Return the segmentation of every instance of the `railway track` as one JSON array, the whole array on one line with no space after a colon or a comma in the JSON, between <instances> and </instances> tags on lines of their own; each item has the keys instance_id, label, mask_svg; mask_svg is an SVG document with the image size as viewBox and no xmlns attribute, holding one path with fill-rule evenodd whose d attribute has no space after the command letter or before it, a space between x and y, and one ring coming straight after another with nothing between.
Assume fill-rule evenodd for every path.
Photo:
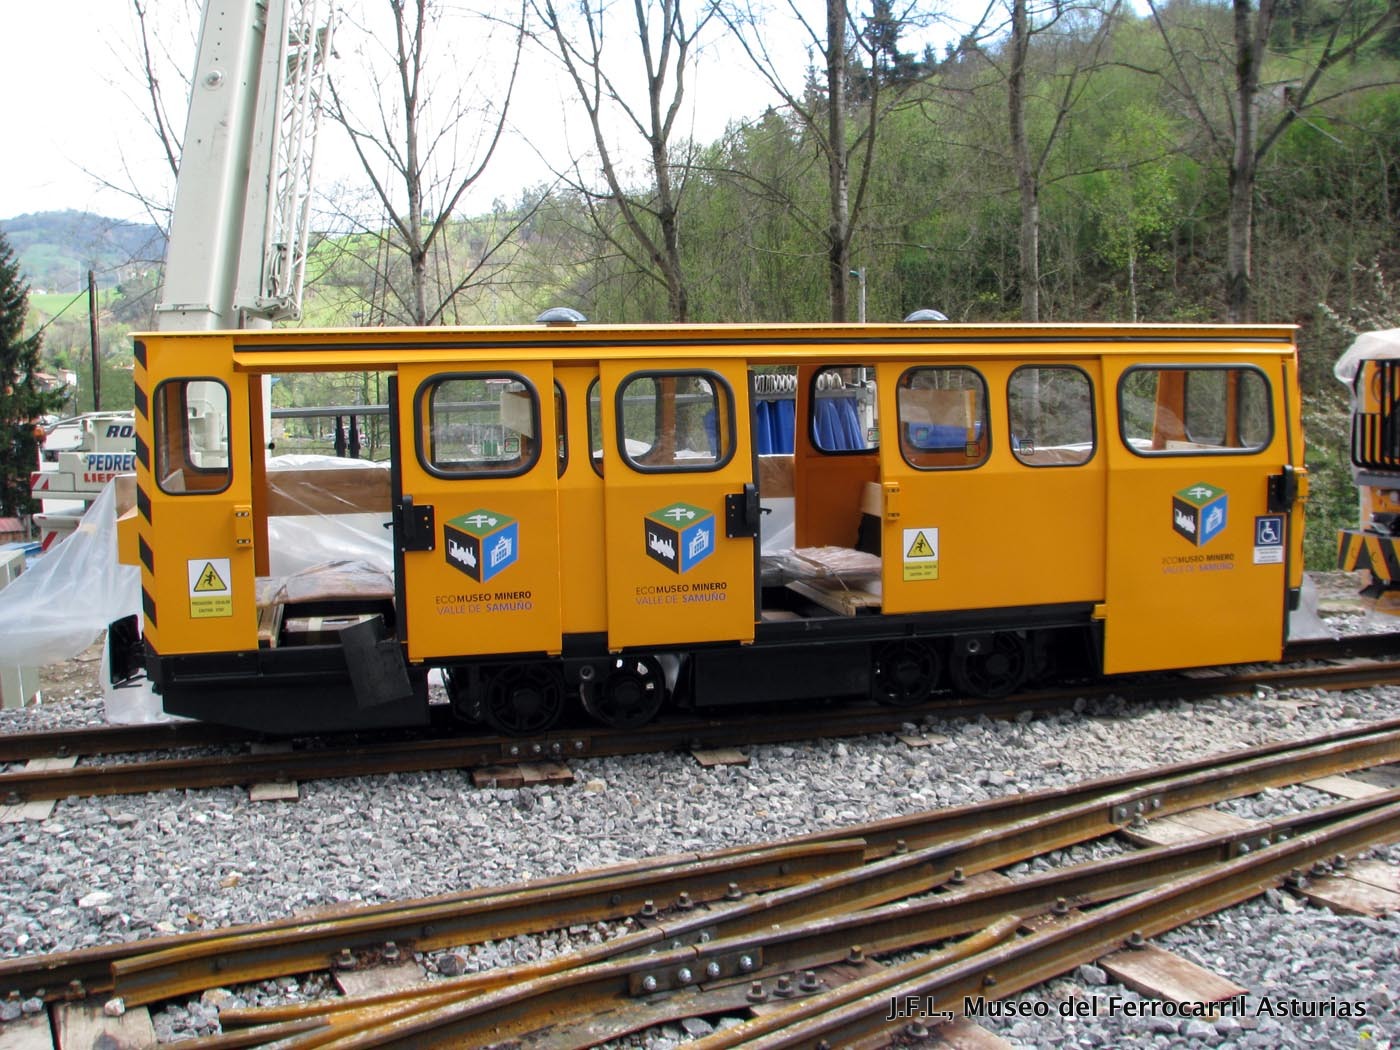
<instances>
[{"instance_id":1,"label":"railway track","mask_svg":"<svg viewBox=\"0 0 1400 1050\"><path fill-rule=\"evenodd\" d=\"M1173 675L1114 679L1085 687L1029 692L999 700L951 699L904 707L851 704L798 712L788 706L755 715L718 718L674 716L628 732L596 726L557 731L529 740L496 736L398 736L369 743L355 736L304 741L295 749L258 753L245 750L252 738L238 731L197 723L116 727L0 736L0 762L12 763L48 756L115 756L194 749L221 749L226 753L81 764L69 769L29 768L0 773L0 803L9 805L77 796L87 797L408 772L487 767L495 764L692 750L899 731L902 726L925 717L1012 717L1025 711L1058 711L1084 698L1127 695L1139 700L1193 697L1248 692L1258 688L1308 688L1336 691L1400 681L1400 635L1384 635L1294 644L1289 651L1290 664L1263 670L1205 671L1196 676Z\"/></svg>"},{"instance_id":2,"label":"railway track","mask_svg":"<svg viewBox=\"0 0 1400 1050\"><path fill-rule=\"evenodd\" d=\"M1102 955L1306 875L1316 865L1400 838L1400 789L1321 807L1263 825L990 883L976 877L1042 854L1115 834L1130 825L1284 785L1400 761L1400 720L951 809L929 811L756 846L649 861L535 883L403 903L346 909L319 917L0 962L0 994L119 997L126 1006L159 1002L199 990L572 925L632 919L630 932L574 954L395 991L274 1009L224 1011L222 1036L186 1043L192 1047L519 1046L577 1048L676 1018L753 1011L753 1019L694 1043L701 1048L878 1045L891 1037L891 1003L916 1002L955 1008L964 998L1007 996ZM932 946L932 953L884 967L871 959Z\"/></svg>"}]
</instances>

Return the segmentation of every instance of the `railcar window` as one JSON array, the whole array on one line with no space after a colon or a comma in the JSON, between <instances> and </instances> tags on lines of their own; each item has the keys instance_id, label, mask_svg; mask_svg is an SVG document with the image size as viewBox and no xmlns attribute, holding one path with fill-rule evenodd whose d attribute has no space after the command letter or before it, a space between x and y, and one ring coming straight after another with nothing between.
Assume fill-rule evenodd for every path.
<instances>
[{"instance_id":1,"label":"railcar window","mask_svg":"<svg viewBox=\"0 0 1400 1050\"><path fill-rule=\"evenodd\" d=\"M1030 466L1072 466L1087 463L1095 454L1096 438L1093 392L1090 376L1078 368L1063 366L1022 366L1012 373L1007 388L1011 451L1019 461Z\"/></svg>"},{"instance_id":2,"label":"railcar window","mask_svg":"<svg viewBox=\"0 0 1400 1050\"><path fill-rule=\"evenodd\" d=\"M1273 431L1271 387L1265 373L1251 366L1206 366L1194 367L1133 368L1124 375L1119 386L1119 416L1123 440L1131 450L1141 455L1258 452L1271 442Z\"/></svg>"},{"instance_id":3,"label":"railcar window","mask_svg":"<svg viewBox=\"0 0 1400 1050\"><path fill-rule=\"evenodd\" d=\"M419 454L423 467L437 476L456 477L516 475L528 471L539 457L540 406L536 391L522 378L513 374L459 374L430 378L420 387L417 403L420 445Z\"/></svg>"},{"instance_id":4,"label":"railcar window","mask_svg":"<svg viewBox=\"0 0 1400 1050\"><path fill-rule=\"evenodd\" d=\"M620 454L632 467L643 472L707 471L724 466L734 454L734 400L727 384L716 374L700 372L634 373L619 386L616 405Z\"/></svg>"},{"instance_id":5,"label":"railcar window","mask_svg":"<svg viewBox=\"0 0 1400 1050\"><path fill-rule=\"evenodd\" d=\"M990 448L986 386L982 376L971 368L955 367L921 367L908 370L901 376L897 393L899 416L898 426L901 452L907 463L919 469L954 469L976 467L986 460Z\"/></svg>"},{"instance_id":6,"label":"railcar window","mask_svg":"<svg viewBox=\"0 0 1400 1050\"><path fill-rule=\"evenodd\" d=\"M814 378L809 403L811 407L810 427L812 444L819 450L828 453L868 452L879 446L878 402L874 368L862 366L841 366L820 369Z\"/></svg>"},{"instance_id":7,"label":"railcar window","mask_svg":"<svg viewBox=\"0 0 1400 1050\"><path fill-rule=\"evenodd\" d=\"M154 398L154 471L157 482L163 492L177 495L218 493L229 487L232 475L229 454L229 392L221 381L209 379L170 380L158 386Z\"/></svg>"}]
</instances>

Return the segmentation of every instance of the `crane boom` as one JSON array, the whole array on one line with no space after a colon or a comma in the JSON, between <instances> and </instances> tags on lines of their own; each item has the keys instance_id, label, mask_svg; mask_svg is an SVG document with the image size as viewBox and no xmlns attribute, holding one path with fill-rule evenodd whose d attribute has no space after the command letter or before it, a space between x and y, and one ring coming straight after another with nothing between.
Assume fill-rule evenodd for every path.
<instances>
[{"instance_id":1,"label":"crane boom","mask_svg":"<svg viewBox=\"0 0 1400 1050\"><path fill-rule=\"evenodd\" d=\"M262 327L276 319L300 316L316 138L333 28L333 11L319 0L209 0L204 9L160 305L156 324L162 331Z\"/></svg>"}]
</instances>

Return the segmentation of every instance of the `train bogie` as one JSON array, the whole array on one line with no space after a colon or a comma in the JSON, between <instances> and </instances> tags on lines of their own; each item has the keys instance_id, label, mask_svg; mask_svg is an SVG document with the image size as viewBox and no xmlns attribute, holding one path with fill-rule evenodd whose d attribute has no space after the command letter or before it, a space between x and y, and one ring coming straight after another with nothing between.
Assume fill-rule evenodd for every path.
<instances>
[{"instance_id":1,"label":"train bogie","mask_svg":"<svg viewBox=\"0 0 1400 1050\"><path fill-rule=\"evenodd\" d=\"M1301 575L1302 450L1292 329L1272 327L1129 326L698 326L239 332L145 336L138 345L137 509L121 528L142 569L145 664L169 711L276 731L424 723L446 711L522 735L542 731L574 709L621 728L644 724L667 703L703 706L855 696L906 706L946 692L998 697L1039 679L1278 658ZM269 469L262 402L264 376L351 369L390 373L388 470ZM393 538L378 573L353 564L275 580L277 524L304 514L329 522L336 512L367 514ZM449 704L431 704L426 673L444 668Z\"/></svg>"}]
</instances>

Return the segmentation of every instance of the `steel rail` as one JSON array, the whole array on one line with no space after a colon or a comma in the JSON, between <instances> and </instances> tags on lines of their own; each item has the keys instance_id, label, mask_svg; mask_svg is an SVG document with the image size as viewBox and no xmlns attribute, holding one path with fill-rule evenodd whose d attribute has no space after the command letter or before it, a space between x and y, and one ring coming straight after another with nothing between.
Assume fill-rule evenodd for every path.
<instances>
[{"instance_id":1,"label":"steel rail","mask_svg":"<svg viewBox=\"0 0 1400 1050\"><path fill-rule=\"evenodd\" d=\"M610 913L635 914L651 899L671 899L685 893L698 903L739 892L758 892L862 861L864 845L857 840L823 842L764 845L719 855L689 854L666 856L559 877L402 902L335 907L312 921L296 918L82 949L70 952L0 960L0 990L59 997L117 992L117 974L127 974L129 983L120 990L137 1003L141 986L156 983L152 972L163 966L183 980L201 967L213 981L253 980L330 966L345 950L380 953L396 931L410 931L397 944L465 943L472 931L488 925L493 938L501 929L532 933L548 928L572 908L581 918L606 918ZM161 988L161 999L182 991L173 984Z\"/></svg>"},{"instance_id":2,"label":"steel rail","mask_svg":"<svg viewBox=\"0 0 1400 1050\"><path fill-rule=\"evenodd\" d=\"M1028 694L1006 700L921 705L907 708L859 708L774 720L688 720L656 723L625 734L595 729L555 733L530 741L493 737L393 741L381 745L84 766L63 770L23 770L0 774L0 800L10 803L81 796L88 797L150 792L175 788L218 788L271 780L305 780L480 767L502 762L590 755L609 756L892 731L920 716L1010 715L1027 710L1063 707L1068 700L1086 695L1081 690ZM1188 679L1133 683L1135 698L1224 694L1250 691L1258 687L1306 687L1337 690L1400 680L1400 661L1251 672L1230 678ZM1123 682L1104 685L1108 693L1124 692Z\"/></svg>"},{"instance_id":3,"label":"steel rail","mask_svg":"<svg viewBox=\"0 0 1400 1050\"><path fill-rule=\"evenodd\" d=\"M1044 850L1111 833L1142 814L1172 812L1223 797L1213 783L1225 776L1234 794L1400 758L1400 719L1300 742L1274 743L1247 753L1219 754L1170 767L1140 771L1082 784L872 822L755 847L734 847L680 860L708 863L766 863L753 855L772 849L805 849L822 842L843 851L860 838L866 859L886 857L890 863L813 882L825 896L827 909L873 905L952 878L958 867L969 873L1011 863ZM667 868L666 858L543 883L436 898L409 906L395 904L343 909L354 935L339 938L326 926L314 925L315 952L298 944L304 924L294 920L65 953L0 961L0 989L103 992L116 988L115 971L150 986L130 989L134 1000L148 1001L174 994L139 957L153 954L171 963L166 976L175 981L182 966L249 980L328 966L342 950L375 950L389 940L406 947L417 943L466 943L474 909L491 910L503 895L518 902L512 919L497 911L497 921L525 931L524 914L536 916L535 930L550 928L552 906L532 903L532 896L563 899L579 887L628 872ZM754 923L777 921L788 908L796 915L809 906L804 896L785 891L746 903ZM718 934L704 914L678 911L661 926L672 940L712 938ZM404 916L446 905L465 906L456 932L421 930L434 923ZM696 899L713 899L700 878L690 880L666 870L667 887ZM651 897L668 907L672 901L655 891Z\"/></svg>"},{"instance_id":4,"label":"steel rail","mask_svg":"<svg viewBox=\"0 0 1400 1050\"><path fill-rule=\"evenodd\" d=\"M0 763L20 762L34 758L75 755L105 755L244 743L255 737L245 731L208 723L182 721L147 725L120 725L87 727L71 730L55 730L8 734L0 734Z\"/></svg>"},{"instance_id":5,"label":"steel rail","mask_svg":"<svg viewBox=\"0 0 1400 1050\"><path fill-rule=\"evenodd\" d=\"M727 906L721 911L681 917L678 922L663 922L659 931L675 953L656 958L657 939L649 937L622 938L589 955L588 962L641 950L652 952L652 966L639 973L627 970L627 976L643 983L650 978L654 991L689 983L673 976L685 970L695 977L712 963L722 972L750 973L763 967L760 958L751 954L746 967L744 945L731 947L734 939L784 923L797 923L819 916L838 916L928 890L947 882L959 867L973 871L991 869L1068 841L1116 830L1111 816L1134 812L1135 793L1121 793L1057 810L1050 818L1023 822L1026 826L992 827L962 841L886 858L862 869L820 879L758 899ZM1303 816L1292 822L1280 822L1278 828L1222 837L1198 850L1155 851L1105 866L1105 870L1130 872L1139 882L1147 878L1143 866L1200 861L1223 843L1248 849L1321 820L1364 807L1365 800L1328 811L1325 816ZM1278 756L1225 763L1223 794L1247 792L1264 783L1288 782ZM1158 780L1153 786L1162 803L1157 812L1172 812L1201 802L1205 772L1198 771L1181 776L1176 784ZM503 972L464 983L451 990L425 992L431 999L475 997L530 978L540 980L559 976L557 968L548 974ZM1314 776L1343 757L1325 746L1294 757L1293 770L1300 779ZM842 955L857 938L870 939L876 931L853 932L834 922L828 930L839 942L826 948ZM385 1007L395 1017L415 1016L429 1007L402 1005L407 996L397 995L366 1006ZM1029 884L1054 886L1054 897L1085 894L1084 887L1057 876ZM924 930L916 943L968 929L954 925L951 930ZM912 920L913 912L897 908L891 920L897 929ZM297 1046L320 1046L324 1033L305 1037ZM698 962L687 946L706 945ZM978 899L961 900L971 915ZM880 935L888 940L897 933L886 928ZM711 955L722 947L731 954Z\"/></svg>"},{"instance_id":6,"label":"steel rail","mask_svg":"<svg viewBox=\"0 0 1400 1050\"><path fill-rule=\"evenodd\" d=\"M934 897L781 926L765 927L752 934L657 952L651 941L650 967L641 972L614 961L611 980L586 982L600 989L600 998L585 998L581 990L566 1016L554 1012L548 1019L559 1045L572 1045L564 1035L572 1026L598 1030L594 1017L608 1011L614 1020L605 1033L610 1039L664 1020L746 1005L745 989L720 988L712 994L712 974L733 971L733 960L749 959L752 965L737 967L744 981L827 966L859 954L885 954L972 933L1014 916L1017 923L1030 916L1121 898L1278 842L1313 833L1400 802L1400 789L1365 799L1345 801L1246 830L1220 833L1205 839L1052 870L987 889L948 892ZM224 1019L227 1025L277 1020L304 1025L320 1017L328 1025L294 1044L304 1050L428 1012L447 1009L490 990L517 988L546 975L536 965L509 969L456 982L440 982L379 997L307 1005L294 1011L250 1010ZM647 1000L656 994L691 991L687 1004L660 1004L619 1013L615 999ZM298 1034L298 1029L268 1025L263 1029L269 1040ZM575 962L574 971L592 968L602 960L597 952ZM456 1037L485 1035L458 1031Z\"/></svg>"},{"instance_id":7,"label":"steel rail","mask_svg":"<svg viewBox=\"0 0 1400 1050\"><path fill-rule=\"evenodd\" d=\"M367 747L356 733L326 738L330 746L275 755L231 755L77 767L70 770L20 770L0 774L0 799L9 803L193 788L233 787L254 780L305 780L446 769L589 755L611 756L898 731L905 723L927 717L1011 717L1024 711L1058 710L1080 697L1129 692L1138 700L1249 692L1261 686L1342 690L1400 680L1400 662L1370 659L1341 666L1271 669L1205 679L1135 676L1104 680L1091 688L1042 690L998 700L940 699L908 707L846 706L816 714L780 710L755 718L673 718L624 733L600 727L560 729L527 741L501 736L405 737ZM162 725L88 728L71 731L0 735L0 763L56 755L108 755L247 743L259 735L197 721ZM1393 652L1400 643L1400 634L1386 635L1381 643L1348 640L1298 644L1298 659L1325 659L1349 652Z\"/></svg>"},{"instance_id":8,"label":"steel rail","mask_svg":"<svg viewBox=\"0 0 1400 1050\"><path fill-rule=\"evenodd\" d=\"M1393 802L1180 878L1136 895L1066 919L1064 923L979 954L873 996L866 992L855 1022L841 1010L831 1013L833 991L758 1022L780 1030L741 1045L784 1047L811 1046L819 1036L838 1046L870 1034L886 1023L889 996L932 996L944 1003L962 995L1011 994L1121 946L1132 935L1151 936L1261 893L1294 870L1334 855L1400 837L1400 802ZM466 1000L437 997L375 1017L341 1018L341 1025L280 1041L277 1045L292 1050L365 1050L370 1047L484 1046L517 1040L541 1028L567 1024L617 998L648 991L645 981L659 967L692 967L716 980L746 977L726 945L718 942L699 954L678 950L661 956L624 959L549 975ZM724 1032L714 1045L724 1047L726 1036L740 1046L740 1036ZM958 975L962 983L947 981L949 972ZM755 1021L729 1031L739 1033Z\"/></svg>"},{"instance_id":9,"label":"steel rail","mask_svg":"<svg viewBox=\"0 0 1400 1050\"><path fill-rule=\"evenodd\" d=\"M658 925L665 938L679 945L712 939L733 931L842 910L871 907L939 886L957 873L990 870L1053 849L1113 833L1145 812L1168 813L1265 787L1400 758L1400 728L1337 742L1332 740L1261 757L1224 756L1216 767L1146 778L1124 790L1102 790L1074 802L1028 816L1014 805L1002 820L983 820L978 833L950 837L942 810L923 814L932 828L920 835L907 824L904 830L916 840L933 842L857 867L852 864L867 852L864 840L836 839L828 844L843 851L838 870L812 877L715 912L679 911ZM470 942L472 930L494 937L567 925L587 917L590 906L603 913L598 918L628 914L645 890L622 894L608 886L609 906L600 908L596 891L571 912L567 899L556 890L543 902L527 891L509 899L511 923L488 908L455 916L449 924L431 911L355 918L294 933L250 934L116 960L111 966L115 991L131 1002L150 1002L208 985L210 980L245 980L322 967L332 962L337 949L382 945L385 940L421 949ZM732 868L721 867L721 875L707 882L703 868L688 880L685 871L675 873L667 888L699 900L725 897ZM612 942L614 953L652 948L648 939L634 946L625 938ZM711 862L722 864L751 854L743 850L720 851ZM796 851L825 836L786 843Z\"/></svg>"},{"instance_id":10,"label":"steel rail","mask_svg":"<svg viewBox=\"0 0 1400 1050\"><path fill-rule=\"evenodd\" d=\"M1400 837L1400 803L1392 802L1333 825L1286 840L1095 909L1071 916L966 960L922 974L914 964L837 989L693 1043L696 1050L724 1050L740 1046L756 1050L808 1047L823 1039L832 1046L860 1042L888 1029L888 1003L911 995L956 1011L966 999L995 999L1017 993L1103 955L1243 901L1283 882L1291 873L1338 854L1354 853L1371 845Z\"/></svg>"},{"instance_id":11,"label":"steel rail","mask_svg":"<svg viewBox=\"0 0 1400 1050\"><path fill-rule=\"evenodd\" d=\"M688 894L692 903L719 901L736 892L753 893L785 888L861 865L865 846L859 839L768 849L738 856L725 857L585 882L571 888L555 887L545 894L531 888L461 903L428 904L370 915L349 915L336 920L302 925L293 931L248 932L188 946L178 946L116 960L111 965L114 992L130 1004L143 1004L210 987L212 983L243 983L274 975L325 968L340 952L382 948L386 941L423 951L636 914L651 897Z\"/></svg>"}]
</instances>

